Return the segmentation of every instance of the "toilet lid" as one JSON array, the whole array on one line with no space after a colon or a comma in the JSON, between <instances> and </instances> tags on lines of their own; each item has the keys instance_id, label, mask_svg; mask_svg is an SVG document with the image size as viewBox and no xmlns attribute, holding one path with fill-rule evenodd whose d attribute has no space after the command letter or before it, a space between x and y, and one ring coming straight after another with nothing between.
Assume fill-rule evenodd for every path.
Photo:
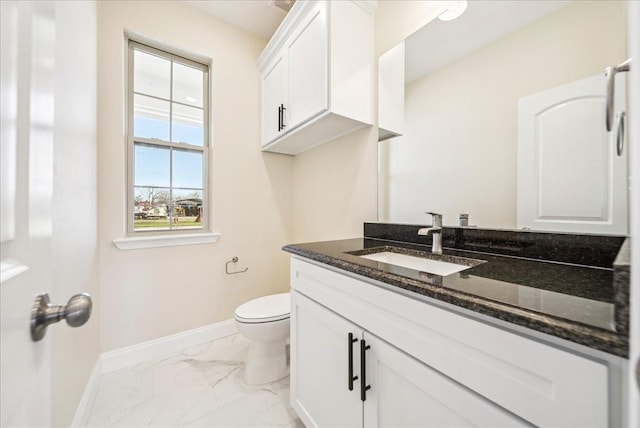
<instances>
[{"instance_id":1,"label":"toilet lid","mask_svg":"<svg viewBox=\"0 0 640 428\"><path fill-rule=\"evenodd\" d=\"M252 300L241 305L235 310L235 317L238 321L250 323L260 323L280 320L289 318L290 314L290 293L283 293L265 296Z\"/></svg>"}]
</instances>

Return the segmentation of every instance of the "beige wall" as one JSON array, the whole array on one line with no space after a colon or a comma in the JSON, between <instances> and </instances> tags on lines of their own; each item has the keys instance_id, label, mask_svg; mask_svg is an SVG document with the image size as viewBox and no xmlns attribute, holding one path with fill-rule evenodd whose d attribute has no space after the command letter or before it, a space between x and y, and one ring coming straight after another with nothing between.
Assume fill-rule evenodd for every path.
<instances>
[{"instance_id":1,"label":"beige wall","mask_svg":"<svg viewBox=\"0 0 640 428\"><path fill-rule=\"evenodd\" d=\"M382 143L387 157L383 163L380 221L416 223L430 222L422 211L429 210L444 213L444 224L457 225L459 213L470 212L470 224L500 228L516 228L517 98L601 73L607 65L621 63L625 58L625 7L623 2L578 2L570 4L507 36L429 74L406 87L405 136Z\"/></svg>"},{"instance_id":2,"label":"beige wall","mask_svg":"<svg viewBox=\"0 0 640 428\"><path fill-rule=\"evenodd\" d=\"M293 238L294 242L304 242L333 239L361 237L363 233L363 222L377 221L377 184L378 156L377 127L369 127L322 145L296 156L294 160L293 179L294 184L293 215L294 223ZM377 65L377 58L442 12L450 1L415 1L381 0L378 5L375 17L375 43L374 50Z\"/></svg>"},{"instance_id":3,"label":"beige wall","mask_svg":"<svg viewBox=\"0 0 640 428\"><path fill-rule=\"evenodd\" d=\"M55 60L54 175L53 184L52 261L53 289L50 293L53 304L65 304L72 295L86 291L93 297L94 305L92 316L88 323L80 328L69 328L64 321L48 330L52 345L51 374L52 398L51 405L53 426L69 426L99 354L100 301L98 284L97 229L97 147L96 122L97 96L96 92L97 66L96 39L97 19L97 6L95 2L56 2Z\"/></svg>"},{"instance_id":4,"label":"beige wall","mask_svg":"<svg viewBox=\"0 0 640 428\"><path fill-rule=\"evenodd\" d=\"M378 57L437 17L452 4L455 0L380 0L376 11L375 32L375 46L376 58Z\"/></svg>"},{"instance_id":5,"label":"beige wall","mask_svg":"<svg viewBox=\"0 0 640 428\"><path fill-rule=\"evenodd\" d=\"M99 2L98 62L99 66L99 200L101 319L101 348L102 352L232 318L234 308L248 299L288 289L288 256L279 249L291 241L293 158L261 152L259 142L259 108L260 84L255 62L266 42L214 18L184 3L161 1ZM217 243L176 247L119 251L111 240L124 237L126 212L124 100L125 30L193 54L211 58L212 104L212 151L211 164L212 230L223 234ZM240 257L239 267L249 267L248 273L230 276L225 274L225 262L234 256Z\"/></svg>"},{"instance_id":6,"label":"beige wall","mask_svg":"<svg viewBox=\"0 0 640 428\"><path fill-rule=\"evenodd\" d=\"M248 299L288 289L288 255L279 249L287 243L362 236L362 223L377 219L377 129L368 127L294 157L263 153L259 147L259 76L254 64L266 42L179 2L131 2L99 2L99 201L101 313L101 350L106 351L231 318L235 307ZM212 127L213 131L212 172L213 230L223 233L221 239L214 244L140 250L118 251L111 240L125 236L126 187L125 183L126 159L124 136L124 34L125 30L176 48L212 59ZM442 8L442 2L409 2L381 1L376 16L376 53L394 45L415 30L401 29L403 18L415 26L434 18L433 8ZM224 262L237 255L241 265L250 267L246 274L231 276L224 275Z\"/></svg>"},{"instance_id":7,"label":"beige wall","mask_svg":"<svg viewBox=\"0 0 640 428\"><path fill-rule=\"evenodd\" d=\"M293 173L294 189L294 227L293 238L294 242L305 242L358 237L362 237L363 221L376 221L377 157L377 127L368 127L319 146L295 157Z\"/></svg>"}]
</instances>

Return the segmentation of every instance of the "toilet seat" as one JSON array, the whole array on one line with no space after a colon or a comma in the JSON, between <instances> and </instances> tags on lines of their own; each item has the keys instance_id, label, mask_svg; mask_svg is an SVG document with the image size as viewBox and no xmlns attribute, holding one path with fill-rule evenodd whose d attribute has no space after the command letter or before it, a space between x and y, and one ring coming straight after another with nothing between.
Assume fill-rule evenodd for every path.
<instances>
[{"instance_id":1,"label":"toilet seat","mask_svg":"<svg viewBox=\"0 0 640 428\"><path fill-rule=\"evenodd\" d=\"M237 321L243 323L265 323L278 321L290 318L290 293L283 293L265 296L252 300L241 305L235 310L234 316Z\"/></svg>"}]
</instances>

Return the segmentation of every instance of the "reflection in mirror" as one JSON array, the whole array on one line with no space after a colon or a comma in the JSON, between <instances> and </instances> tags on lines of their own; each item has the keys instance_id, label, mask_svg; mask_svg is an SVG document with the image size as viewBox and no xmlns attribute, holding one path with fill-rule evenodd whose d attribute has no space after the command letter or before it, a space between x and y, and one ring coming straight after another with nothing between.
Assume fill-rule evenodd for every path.
<instances>
[{"instance_id":1,"label":"reflection in mirror","mask_svg":"<svg viewBox=\"0 0 640 428\"><path fill-rule=\"evenodd\" d=\"M604 130L605 67L623 62L626 58L626 4L621 1L479 1L472 1L464 15L450 22L433 21L405 40L405 124L403 136L381 142L379 148L379 222L425 224L429 222L424 210L444 213L444 226L458 226L460 214L469 214L469 226L510 229L522 228L573 232L627 234L626 153L621 157L615 155L615 133ZM622 87L616 112L626 110ZM617 76L616 85L623 86L625 77Z\"/></svg>"}]
</instances>

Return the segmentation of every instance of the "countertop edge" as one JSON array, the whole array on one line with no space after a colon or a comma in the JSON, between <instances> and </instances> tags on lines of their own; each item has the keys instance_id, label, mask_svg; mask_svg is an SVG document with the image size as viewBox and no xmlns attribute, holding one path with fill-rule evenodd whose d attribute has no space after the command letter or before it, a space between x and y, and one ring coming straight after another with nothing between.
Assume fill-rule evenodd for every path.
<instances>
[{"instance_id":1,"label":"countertop edge","mask_svg":"<svg viewBox=\"0 0 640 428\"><path fill-rule=\"evenodd\" d=\"M462 292L433 285L397 275L358 265L323 254L301 248L295 245L286 245L282 249L287 252L387 284L400 287L405 290L412 291L419 289L423 292L419 295L428 297L527 328L544 333L624 358L628 358L629 348L628 337L617 333L524 309Z\"/></svg>"}]
</instances>

